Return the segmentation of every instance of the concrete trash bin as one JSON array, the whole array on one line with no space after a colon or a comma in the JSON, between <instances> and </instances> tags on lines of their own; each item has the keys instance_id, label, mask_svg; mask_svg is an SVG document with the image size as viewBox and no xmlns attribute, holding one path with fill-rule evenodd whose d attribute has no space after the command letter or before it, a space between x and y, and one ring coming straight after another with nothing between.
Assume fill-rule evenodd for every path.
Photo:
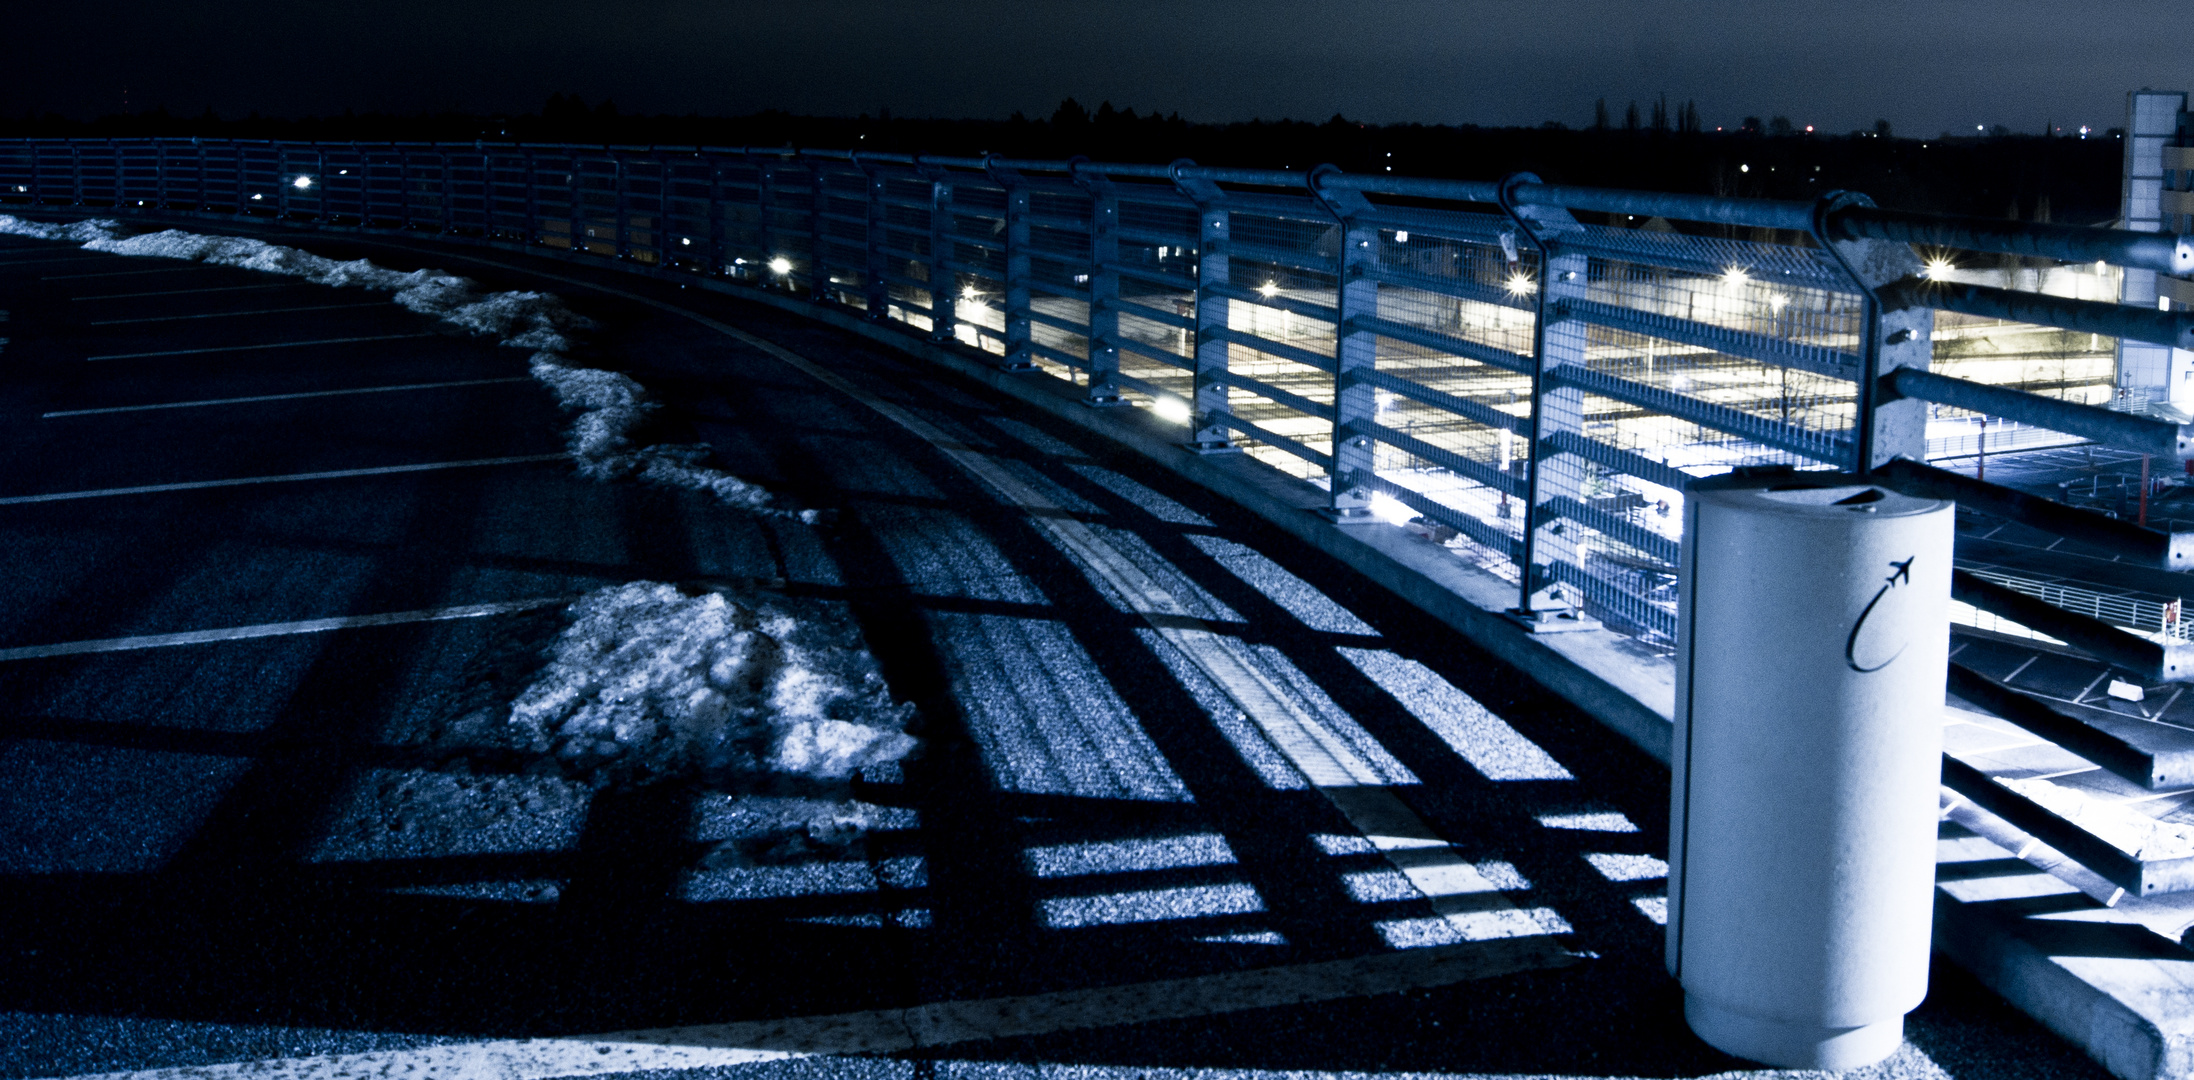
<instances>
[{"instance_id":1,"label":"concrete trash bin","mask_svg":"<svg viewBox=\"0 0 2194 1080\"><path fill-rule=\"evenodd\" d=\"M1953 503L1904 496L1844 474L1786 473L1769 477L1711 477L1687 489L1679 614L1667 962L1684 989L1687 1022L1703 1040L1733 1055L1783 1067L1848 1069L1886 1058L1902 1041L1903 1017L1925 996L1929 958L1954 514Z\"/></svg>"}]
</instances>

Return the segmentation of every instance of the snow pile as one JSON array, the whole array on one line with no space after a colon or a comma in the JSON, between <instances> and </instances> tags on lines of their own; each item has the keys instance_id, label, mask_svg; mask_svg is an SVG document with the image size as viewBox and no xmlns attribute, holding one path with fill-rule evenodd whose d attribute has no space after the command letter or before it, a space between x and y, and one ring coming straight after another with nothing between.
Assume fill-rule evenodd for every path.
<instances>
[{"instance_id":1,"label":"snow pile","mask_svg":"<svg viewBox=\"0 0 2194 1080\"><path fill-rule=\"evenodd\" d=\"M396 304L509 347L532 349L531 370L575 416L567 442L580 474L609 481L631 476L648 483L710 493L724 504L761 514L818 522L818 512L778 510L767 490L704 464L710 451L699 444L635 446L632 433L637 424L658 407L636 381L614 372L568 365L571 333L593 327L550 293L529 291L479 292L474 281L433 268L401 273L363 259L340 261L257 239L199 234L174 229L125 237L118 222L102 219L59 226L0 214L0 233L80 243L84 248L123 256L173 258L297 278L319 285L389 292Z\"/></svg>"},{"instance_id":2,"label":"snow pile","mask_svg":"<svg viewBox=\"0 0 2194 1080\"><path fill-rule=\"evenodd\" d=\"M64 224L50 224L23 220L10 215L0 214L0 235L14 235L43 240L85 243L110 239L119 235L120 224L112 219L94 219Z\"/></svg>"},{"instance_id":3,"label":"snow pile","mask_svg":"<svg viewBox=\"0 0 2194 1080\"><path fill-rule=\"evenodd\" d=\"M506 749L549 757L565 774L601 782L640 783L689 777L728 790L765 790L788 783L805 790L842 784L863 767L902 760L917 744L904 730L912 707L893 703L875 665L850 626L779 598L709 591L690 594L670 585L643 581L596 590L564 609L566 624L541 653L545 663L504 710L479 710L458 720L440 741L447 750Z\"/></svg>"},{"instance_id":4,"label":"snow pile","mask_svg":"<svg viewBox=\"0 0 2194 1080\"><path fill-rule=\"evenodd\" d=\"M2027 780L1996 776L1995 781L2067 821L2145 862L2194 857L2194 827L2166 823L2132 808L2107 802L2079 789L2039 779Z\"/></svg>"}]
</instances>

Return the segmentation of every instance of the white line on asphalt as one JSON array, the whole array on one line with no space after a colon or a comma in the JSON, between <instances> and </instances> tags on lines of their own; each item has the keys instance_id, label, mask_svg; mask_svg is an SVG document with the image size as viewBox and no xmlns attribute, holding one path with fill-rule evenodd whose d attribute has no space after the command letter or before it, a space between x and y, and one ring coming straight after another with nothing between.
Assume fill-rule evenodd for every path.
<instances>
[{"instance_id":1,"label":"white line on asphalt","mask_svg":"<svg viewBox=\"0 0 2194 1080\"><path fill-rule=\"evenodd\" d=\"M560 453L332 471L139 486L9 497L0 497L0 505L12 505L262 484L333 479L564 460L566 455Z\"/></svg>"},{"instance_id":2,"label":"white line on asphalt","mask_svg":"<svg viewBox=\"0 0 2194 1080\"><path fill-rule=\"evenodd\" d=\"M499 378L411 384L350 389L265 395L142 405L56 411L41 413L41 419L156 410L381 393L515 383L526 383L535 381L529 377Z\"/></svg>"},{"instance_id":3,"label":"white line on asphalt","mask_svg":"<svg viewBox=\"0 0 2194 1080\"><path fill-rule=\"evenodd\" d=\"M927 1004L910 1008L554 1038L496 1040L377 1052L97 1074L74 1080L332 1080L360 1077L403 1077L413 1080L527 1080L735 1066L749 1063L826 1055L885 1054L956 1044L1207 1016L1406 992L1573 964L1578 957L1541 941L1510 940L1400 951L1345 960L1024 996Z\"/></svg>"},{"instance_id":4,"label":"white line on asphalt","mask_svg":"<svg viewBox=\"0 0 2194 1080\"><path fill-rule=\"evenodd\" d=\"M91 321L89 325L100 326L245 316L386 306L385 302L305 306L280 309L266 309L250 311L210 313Z\"/></svg>"},{"instance_id":5,"label":"white line on asphalt","mask_svg":"<svg viewBox=\"0 0 2194 1080\"><path fill-rule=\"evenodd\" d=\"M290 282L286 283L247 285L152 291L123 294L107 294L70 298L75 302L150 297L234 291L264 290L295 287L306 282Z\"/></svg>"},{"instance_id":6,"label":"white line on asphalt","mask_svg":"<svg viewBox=\"0 0 2194 1080\"><path fill-rule=\"evenodd\" d=\"M134 276L171 273L214 268L206 264L193 264L191 265L139 270L99 272L95 273L46 276L40 278L45 281L72 280L121 276Z\"/></svg>"},{"instance_id":7,"label":"white line on asphalt","mask_svg":"<svg viewBox=\"0 0 2194 1080\"><path fill-rule=\"evenodd\" d=\"M1553 912L1526 912L1509 903L1497 886L1387 788L1372 766L1296 702L1296 698L1255 663L1242 642L1214 631L1124 553L1050 499L987 457L904 409L882 399L823 366L766 339L673 304L610 287L549 274L539 274L625 298L684 317L759 350L859 402L932 445L994 491L1007 504L1020 507L1066 551L1119 594L1163 638L1176 647L1218 687L1314 787L1318 789L1459 934L1471 940L1568 932Z\"/></svg>"},{"instance_id":8,"label":"white line on asphalt","mask_svg":"<svg viewBox=\"0 0 2194 1080\"><path fill-rule=\"evenodd\" d=\"M253 625L176 633L80 641L0 650L0 662L84 654L128 651L327 632L342 629L384 626L494 616L566 603L571 599L550 597L507 602L462 605L426 610Z\"/></svg>"},{"instance_id":9,"label":"white line on asphalt","mask_svg":"<svg viewBox=\"0 0 2194 1080\"><path fill-rule=\"evenodd\" d=\"M334 344L421 338L436 336L430 333L412 333L408 334L384 335L263 344L101 355L86 357L87 362L120 359L145 358L244 351L255 351Z\"/></svg>"},{"instance_id":10,"label":"white line on asphalt","mask_svg":"<svg viewBox=\"0 0 2194 1080\"><path fill-rule=\"evenodd\" d=\"M0 268L51 263L76 262L87 261L85 256L63 256L32 259L0 259ZM92 257L110 257L95 253L87 253Z\"/></svg>"}]
</instances>

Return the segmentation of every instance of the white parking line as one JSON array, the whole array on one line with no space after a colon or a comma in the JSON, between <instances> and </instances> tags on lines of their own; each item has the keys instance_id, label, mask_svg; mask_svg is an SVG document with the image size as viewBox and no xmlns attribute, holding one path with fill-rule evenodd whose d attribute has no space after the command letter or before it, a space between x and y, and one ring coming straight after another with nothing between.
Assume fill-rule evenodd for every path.
<instances>
[{"instance_id":1,"label":"white parking line","mask_svg":"<svg viewBox=\"0 0 2194 1080\"><path fill-rule=\"evenodd\" d=\"M142 405L55 411L40 414L42 419L143 411L354 395L500 384L533 382L532 377L515 377L424 383L350 389L265 395Z\"/></svg>"},{"instance_id":2,"label":"white parking line","mask_svg":"<svg viewBox=\"0 0 2194 1080\"><path fill-rule=\"evenodd\" d=\"M250 311L209 313L91 321L89 325L100 326L245 316L386 306L385 302L305 306L280 309L266 309Z\"/></svg>"},{"instance_id":3,"label":"white parking line","mask_svg":"<svg viewBox=\"0 0 2194 1080\"><path fill-rule=\"evenodd\" d=\"M70 298L75 302L121 299L220 292L276 289L294 287L307 283L301 282L263 284L152 291L123 294L108 294Z\"/></svg>"},{"instance_id":4,"label":"white parking line","mask_svg":"<svg viewBox=\"0 0 2194 1080\"><path fill-rule=\"evenodd\" d=\"M707 1068L825 1055L884 1054L971 1042L1209 1016L1404 992L1574 964L1578 957L1541 941L1505 940L1380 954L1345 960L1005 998L934 1003L910 1008L554 1038L496 1040L377 1052L97 1074L75 1080L335 1080L360 1077L400 1077L419 1080L526 1080Z\"/></svg>"},{"instance_id":5,"label":"white parking line","mask_svg":"<svg viewBox=\"0 0 2194 1080\"><path fill-rule=\"evenodd\" d=\"M6 497L0 497L0 505L12 505L262 484L385 475L450 469L565 460L566 454L548 454L421 464L166 484Z\"/></svg>"},{"instance_id":6,"label":"white parking line","mask_svg":"<svg viewBox=\"0 0 2194 1080\"><path fill-rule=\"evenodd\" d=\"M121 276L133 276L193 271L214 268L203 264L191 265L153 269L100 272L95 273L43 276L39 279L45 281L72 280Z\"/></svg>"},{"instance_id":7,"label":"white parking line","mask_svg":"<svg viewBox=\"0 0 2194 1080\"><path fill-rule=\"evenodd\" d=\"M462 605L426 610L263 624L177 633L92 640L0 649L0 662L94 653L116 652L327 632L335 630L483 617L529 610L570 602L567 596L505 602Z\"/></svg>"},{"instance_id":8,"label":"white parking line","mask_svg":"<svg viewBox=\"0 0 2194 1080\"><path fill-rule=\"evenodd\" d=\"M253 351L333 344L422 338L436 336L430 333L403 334L371 336L251 345L246 345L91 356L83 359L88 361L175 356L244 351Z\"/></svg>"},{"instance_id":9,"label":"white parking line","mask_svg":"<svg viewBox=\"0 0 2194 1080\"><path fill-rule=\"evenodd\" d=\"M106 256L99 253L87 253L87 255L75 256L50 257L33 259L0 259L0 267L9 267L52 263L75 262L87 261L87 258L108 258L113 256Z\"/></svg>"}]
</instances>

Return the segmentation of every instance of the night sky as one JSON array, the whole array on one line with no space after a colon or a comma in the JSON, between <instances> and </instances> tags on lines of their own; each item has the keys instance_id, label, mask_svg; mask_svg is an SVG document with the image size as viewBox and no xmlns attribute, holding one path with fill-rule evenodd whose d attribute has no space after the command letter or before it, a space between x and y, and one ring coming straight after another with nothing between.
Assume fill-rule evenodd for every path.
<instances>
[{"instance_id":1,"label":"night sky","mask_svg":"<svg viewBox=\"0 0 2194 1080\"><path fill-rule=\"evenodd\" d=\"M2127 89L2194 87L2194 18L2185 0L2007 0L1795 2L1311 0L895 0L622 0L124 3L14 5L0 34L0 114L57 112L80 120L124 110L148 109L278 117L381 111L537 112L551 92L614 100L623 113L740 114L775 108L799 113L1002 118L1015 110L1043 118L1066 96L1207 121L1345 116L1372 122L1587 125L1601 96L1619 121L1627 101L1696 99L1708 128L1776 114L1835 133L1889 119L1899 134L1924 135L2001 124L2015 131L2122 124Z\"/></svg>"}]
</instances>

